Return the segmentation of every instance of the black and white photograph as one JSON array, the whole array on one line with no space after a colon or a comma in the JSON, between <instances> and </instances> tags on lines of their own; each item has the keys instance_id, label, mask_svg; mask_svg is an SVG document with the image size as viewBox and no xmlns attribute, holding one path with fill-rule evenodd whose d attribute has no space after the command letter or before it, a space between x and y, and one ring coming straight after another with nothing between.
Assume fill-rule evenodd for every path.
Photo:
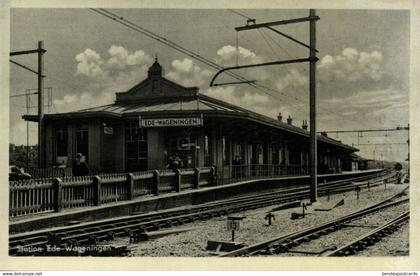
<instances>
[{"instance_id":1,"label":"black and white photograph","mask_svg":"<svg viewBox=\"0 0 420 276\"><path fill-rule=\"evenodd\" d=\"M10 48L4 64L9 70L9 87L4 87L9 106L8 158L8 192L4 197L8 206L8 256L16 259L52 257L102 260L129 259L139 262L146 257L192 257L226 260L233 259L286 261L291 258L327 260L365 260L386 257L391 261L412 256L410 209L410 171L410 129L410 92L411 11L407 9L350 8L334 9L311 7L281 8L218 6L214 8L191 8L166 6L142 8L113 5L86 7L10 7Z\"/></svg>"}]
</instances>

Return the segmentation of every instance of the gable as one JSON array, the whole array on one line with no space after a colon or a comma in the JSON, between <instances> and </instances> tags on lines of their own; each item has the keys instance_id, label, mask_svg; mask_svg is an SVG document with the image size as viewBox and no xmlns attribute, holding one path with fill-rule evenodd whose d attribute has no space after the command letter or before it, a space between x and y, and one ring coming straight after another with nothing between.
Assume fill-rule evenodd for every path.
<instances>
[{"instance_id":1,"label":"gable","mask_svg":"<svg viewBox=\"0 0 420 276\"><path fill-rule=\"evenodd\" d=\"M171 81L159 76L152 76L154 77L149 77L130 89L126 92L116 93L116 103L129 102L135 102L149 100L155 100L161 98L166 100L176 98L195 97L198 93L198 87L184 87Z\"/></svg>"}]
</instances>

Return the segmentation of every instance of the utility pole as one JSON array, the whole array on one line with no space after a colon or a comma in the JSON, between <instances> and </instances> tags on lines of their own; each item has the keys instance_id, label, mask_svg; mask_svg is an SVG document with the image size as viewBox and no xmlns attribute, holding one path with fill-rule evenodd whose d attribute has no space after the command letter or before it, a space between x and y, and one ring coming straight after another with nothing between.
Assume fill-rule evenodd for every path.
<instances>
[{"instance_id":1,"label":"utility pole","mask_svg":"<svg viewBox=\"0 0 420 276\"><path fill-rule=\"evenodd\" d=\"M9 61L12 63L33 73L37 74L38 80L38 124L39 122L38 129L38 167L42 167L44 158L42 150L43 144L42 138L43 122L44 113L43 98L43 78L45 77L43 74L43 54L47 51L43 47L43 41L38 41L38 48L33 50L29 50L14 52L10 52L10 56L24 55L31 54L38 54L38 72L30 68L15 61L11 60Z\"/></svg>"},{"instance_id":2,"label":"utility pole","mask_svg":"<svg viewBox=\"0 0 420 276\"><path fill-rule=\"evenodd\" d=\"M311 157L310 194L310 198L311 202L317 202L317 146L316 123L316 60L316 51L315 53L316 45L316 20L310 20L310 47L309 54L310 52L309 73L310 113L310 147ZM309 18L316 18L315 10L310 8Z\"/></svg>"},{"instance_id":3,"label":"utility pole","mask_svg":"<svg viewBox=\"0 0 420 276\"><path fill-rule=\"evenodd\" d=\"M26 122L27 134L27 140L26 157L26 167L29 168L29 121ZM27 115L31 114L30 113L30 91L28 88L26 91L26 101Z\"/></svg>"},{"instance_id":4,"label":"utility pole","mask_svg":"<svg viewBox=\"0 0 420 276\"><path fill-rule=\"evenodd\" d=\"M43 98L43 55L44 51L43 46L43 41L39 41L38 44L38 99L38 114L39 118L38 127L38 166L39 168L43 167L43 162L44 158L43 153L43 141L42 137L43 129L44 107Z\"/></svg>"},{"instance_id":5,"label":"utility pole","mask_svg":"<svg viewBox=\"0 0 420 276\"><path fill-rule=\"evenodd\" d=\"M409 179L410 177L410 136L409 125L408 123L407 130L408 128L407 143L408 148L407 165L407 175Z\"/></svg>"},{"instance_id":6,"label":"utility pole","mask_svg":"<svg viewBox=\"0 0 420 276\"><path fill-rule=\"evenodd\" d=\"M311 155L310 186L310 198L311 202L317 202L317 145L316 122L316 63L318 59L316 56L317 49L316 48L316 21L320 19L315 13L315 9L310 9L309 13L309 17L299 18L270 22L256 24L255 20L248 20L247 25L245 26L235 28L236 32L262 28L266 28L288 39L293 41L302 46L309 48L309 58L304 58L269 62L257 64L252 64L230 67L226 67L220 70L215 74L210 83L210 87L230 84L232 83L223 83L215 84L214 81L221 73L233 70L265 66L288 64L294 63L309 62L309 71L310 82L309 86L310 102L310 151ZM307 22L309 21L310 27L310 46L281 32L272 27L275 26Z\"/></svg>"}]
</instances>

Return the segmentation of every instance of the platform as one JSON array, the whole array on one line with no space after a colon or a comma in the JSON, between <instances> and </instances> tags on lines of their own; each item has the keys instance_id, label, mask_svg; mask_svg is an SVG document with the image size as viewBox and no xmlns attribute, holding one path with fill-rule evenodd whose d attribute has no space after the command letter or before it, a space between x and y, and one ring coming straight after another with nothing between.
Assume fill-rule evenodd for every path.
<instances>
[{"instance_id":1,"label":"platform","mask_svg":"<svg viewBox=\"0 0 420 276\"><path fill-rule=\"evenodd\" d=\"M93 221L99 219L103 219L115 217L126 216L135 213L145 213L167 209L195 205L244 195L270 191L288 187L290 185L308 185L309 181L309 176L295 176L291 177L282 177L257 180L249 180L231 184L202 188L194 190L187 190L153 196L140 197L129 201L121 201L109 203L105 205L70 209L65 209L58 213L40 213L10 218L9 229L9 233L17 233L67 225L72 223ZM318 175L318 183L340 180L346 178L374 174L382 170L367 170L361 171L336 174Z\"/></svg>"}]
</instances>

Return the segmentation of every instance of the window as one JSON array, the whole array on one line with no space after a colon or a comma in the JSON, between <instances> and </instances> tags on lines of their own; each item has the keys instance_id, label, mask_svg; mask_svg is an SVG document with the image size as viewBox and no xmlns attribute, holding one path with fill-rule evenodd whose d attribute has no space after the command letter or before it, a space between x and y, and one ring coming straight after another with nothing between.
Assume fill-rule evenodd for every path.
<instances>
[{"instance_id":1,"label":"window","mask_svg":"<svg viewBox=\"0 0 420 276\"><path fill-rule=\"evenodd\" d=\"M271 163L275 165L279 164L280 160L279 162L279 153L280 153L277 145L273 145L271 153L272 153L272 158Z\"/></svg>"},{"instance_id":2,"label":"window","mask_svg":"<svg viewBox=\"0 0 420 276\"><path fill-rule=\"evenodd\" d=\"M264 164L264 149L262 145L258 145L257 150L258 150L258 154L257 159L258 157L257 164L263 165L261 164Z\"/></svg>"},{"instance_id":3,"label":"window","mask_svg":"<svg viewBox=\"0 0 420 276\"><path fill-rule=\"evenodd\" d=\"M78 125L76 129L76 151L77 153L81 153L85 158L86 162L88 162L88 158L89 154L88 149L88 125L84 123L82 123Z\"/></svg>"},{"instance_id":4,"label":"window","mask_svg":"<svg viewBox=\"0 0 420 276\"><path fill-rule=\"evenodd\" d=\"M129 122L126 127L125 131L126 149L126 171L130 172L147 170L148 151L147 138L147 133L146 129L139 128L137 122Z\"/></svg>"},{"instance_id":5,"label":"window","mask_svg":"<svg viewBox=\"0 0 420 276\"><path fill-rule=\"evenodd\" d=\"M211 154L212 150L212 146L211 141L209 138L209 136L205 135L204 138L204 164L205 166L209 166L212 165Z\"/></svg>"},{"instance_id":6,"label":"window","mask_svg":"<svg viewBox=\"0 0 420 276\"><path fill-rule=\"evenodd\" d=\"M53 161L54 165L62 165L67 166L68 164L68 131L67 126L63 125L60 125L55 128L54 144L55 142L55 152Z\"/></svg>"},{"instance_id":7,"label":"window","mask_svg":"<svg viewBox=\"0 0 420 276\"><path fill-rule=\"evenodd\" d=\"M59 125L61 126L57 127L55 134L56 150L56 157L68 156L68 133L67 126Z\"/></svg>"},{"instance_id":8,"label":"window","mask_svg":"<svg viewBox=\"0 0 420 276\"><path fill-rule=\"evenodd\" d=\"M222 157L223 161L222 161L224 165L228 165L230 164L229 155L229 145L228 141L225 136L222 136Z\"/></svg>"},{"instance_id":9,"label":"window","mask_svg":"<svg viewBox=\"0 0 420 276\"><path fill-rule=\"evenodd\" d=\"M286 164L286 156L284 146L281 146L278 151L279 151L279 160L280 164L284 164L282 165Z\"/></svg>"},{"instance_id":10,"label":"window","mask_svg":"<svg viewBox=\"0 0 420 276\"><path fill-rule=\"evenodd\" d=\"M239 156L239 157L242 163L244 161L242 160L244 156L243 148L241 144L237 142L236 141L233 145L232 159L233 159L237 156Z\"/></svg>"}]
</instances>

